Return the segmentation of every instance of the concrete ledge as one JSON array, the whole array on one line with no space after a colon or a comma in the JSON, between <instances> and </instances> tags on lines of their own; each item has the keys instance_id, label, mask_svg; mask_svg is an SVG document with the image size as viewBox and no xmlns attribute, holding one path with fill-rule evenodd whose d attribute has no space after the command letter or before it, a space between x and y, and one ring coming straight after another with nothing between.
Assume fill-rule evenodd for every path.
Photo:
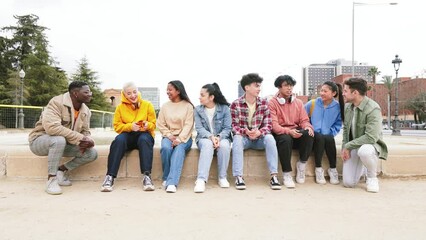
<instances>
[{"instance_id":1,"label":"concrete ledge","mask_svg":"<svg viewBox=\"0 0 426 240\"><path fill-rule=\"evenodd\" d=\"M34 178L45 178L47 174L47 157L42 157L32 154L28 146L15 146L12 150L7 152L5 158L6 176L11 177ZM109 145L102 145L95 148L98 150L98 160L71 171L71 178L84 180L93 179L101 179L105 176L107 167L107 161L109 150ZM252 150L246 150L244 153L244 171L245 177L267 178L269 175L264 151ZM125 155L121 163L118 177L140 177L139 156L137 150L132 150ZM195 179L197 175L199 151L195 144L187 155L184 164L182 175L183 178L191 178ZM154 156L152 173L153 179L160 179L162 175L162 171L160 153L160 149L157 145L154 149ZM308 161L306 174L309 176L314 176L314 166L313 155ZM210 171L210 179L217 179L217 162L215 156ZM293 173L295 175L295 167L298 156L297 152L293 151L292 159ZM232 160L231 158L228 170L228 177L232 177ZM325 156L323 162L323 168L327 169L329 165ZM338 161L337 167L340 174L342 168L341 161ZM281 165L278 169L281 176ZM71 158L63 158L64 162Z\"/></svg>"},{"instance_id":2,"label":"concrete ledge","mask_svg":"<svg viewBox=\"0 0 426 240\"><path fill-rule=\"evenodd\" d=\"M409 137L385 136L385 141L388 145L389 151L388 161L380 161L379 170L385 176L393 177L414 176L426 176L426 138L422 137ZM3 176L23 178L46 178L47 172L47 157L40 157L35 155L30 151L27 143L13 143L0 145L0 177ZM84 180L93 179L102 179L105 175L107 167L107 159L109 151L109 145L115 135L111 135L104 136L102 134L101 145L96 146L98 153L98 159L95 161L71 172L71 178ZM244 151L244 171L245 177L262 178L268 178L269 172L266 163L265 155L264 151L250 150ZM121 164L118 177L141 177L140 171L138 154L137 150L133 150L125 155ZM183 168L182 177L185 178L195 179L197 173L199 152L195 144L187 155ZM152 173L154 179L160 179L162 175L162 171L160 155L160 141L156 140L156 144L154 148L154 157ZM340 151L341 137L339 134L336 138L338 156L337 167L340 174L342 170L342 162L339 155ZM314 165L313 156L311 155L307 168L307 176L314 176ZM217 179L217 163L214 159L210 171L210 179ZM292 158L293 174L295 174L295 166L298 155L297 151L293 149ZM323 165L324 170L328 168L328 161L324 154ZM232 177L232 158L228 170L228 177ZM281 175L281 166L279 165L279 175Z\"/></svg>"}]
</instances>

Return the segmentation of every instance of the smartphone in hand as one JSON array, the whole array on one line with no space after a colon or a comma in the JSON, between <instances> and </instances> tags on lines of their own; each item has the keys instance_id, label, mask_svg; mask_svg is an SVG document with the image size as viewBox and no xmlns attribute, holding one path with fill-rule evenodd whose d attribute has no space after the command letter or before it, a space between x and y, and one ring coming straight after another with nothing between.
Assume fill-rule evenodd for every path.
<instances>
[{"instance_id":1,"label":"smartphone in hand","mask_svg":"<svg viewBox=\"0 0 426 240\"><path fill-rule=\"evenodd\" d=\"M308 133L308 130L299 128L298 130L297 128L297 132L301 134L302 134Z\"/></svg>"}]
</instances>

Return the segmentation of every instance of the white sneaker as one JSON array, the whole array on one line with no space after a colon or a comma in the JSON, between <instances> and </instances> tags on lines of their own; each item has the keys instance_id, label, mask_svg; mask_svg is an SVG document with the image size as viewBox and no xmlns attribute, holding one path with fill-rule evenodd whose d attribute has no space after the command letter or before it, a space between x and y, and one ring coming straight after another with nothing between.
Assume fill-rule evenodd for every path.
<instances>
[{"instance_id":1,"label":"white sneaker","mask_svg":"<svg viewBox=\"0 0 426 240\"><path fill-rule=\"evenodd\" d=\"M306 163L301 163L303 162L298 161L296 165L297 165L296 182L300 184L303 184L305 181L305 173Z\"/></svg>"},{"instance_id":2,"label":"white sneaker","mask_svg":"<svg viewBox=\"0 0 426 240\"><path fill-rule=\"evenodd\" d=\"M58 183L57 177L50 177L46 184L46 188L45 191L49 194L55 195L62 194L62 190Z\"/></svg>"},{"instance_id":3,"label":"white sneaker","mask_svg":"<svg viewBox=\"0 0 426 240\"><path fill-rule=\"evenodd\" d=\"M68 171L65 172L63 171L58 170L56 176L58 183L61 186L71 186L72 184L70 180L69 181Z\"/></svg>"},{"instance_id":4,"label":"white sneaker","mask_svg":"<svg viewBox=\"0 0 426 240\"><path fill-rule=\"evenodd\" d=\"M148 175L144 175L143 179L142 180L143 190L146 191L154 191L155 189L155 187L150 176Z\"/></svg>"},{"instance_id":5,"label":"white sneaker","mask_svg":"<svg viewBox=\"0 0 426 240\"><path fill-rule=\"evenodd\" d=\"M175 185L168 185L166 189L166 192L169 193L176 193L177 189Z\"/></svg>"},{"instance_id":6,"label":"white sneaker","mask_svg":"<svg viewBox=\"0 0 426 240\"><path fill-rule=\"evenodd\" d=\"M230 186L230 184L226 178L220 178L218 181L218 185L222 188L229 188Z\"/></svg>"},{"instance_id":7,"label":"white sneaker","mask_svg":"<svg viewBox=\"0 0 426 240\"><path fill-rule=\"evenodd\" d=\"M367 186L367 190L368 192L377 193L379 192L379 182L377 177L373 178L367 178L367 183L366 181Z\"/></svg>"},{"instance_id":8,"label":"white sneaker","mask_svg":"<svg viewBox=\"0 0 426 240\"><path fill-rule=\"evenodd\" d=\"M295 184L292 177L290 173L286 174L285 172L283 175L283 183L285 187L290 188L295 188Z\"/></svg>"},{"instance_id":9,"label":"white sneaker","mask_svg":"<svg viewBox=\"0 0 426 240\"><path fill-rule=\"evenodd\" d=\"M320 167L321 168L317 168L315 169L316 181L317 184L326 184L326 181L324 177L324 170Z\"/></svg>"},{"instance_id":10,"label":"white sneaker","mask_svg":"<svg viewBox=\"0 0 426 240\"><path fill-rule=\"evenodd\" d=\"M194 192L197 193L203 193L205 190L205 181L201 179L197 179L195 183Z\"/></svg>"},{"instance_id":11,"label":"white sneaker","mask_svg":"<svg viewBox=\"0 0 426 240\"><path fill-rule=\"evenodd\" d=\"M335 185L340 183L339 180L339 175L336 168L329 168L328 170L328 174L330 178L330 182L331 184L335 184Z\"/></svg>"},{"instance_id":12,"label":"white sneaker","mask_svg":"<svg viewBox=\"0 0 426 240\"><path fill-rule=\"evenodd\" d=\"M162 184L163 188L165 189L167 187L166 183L167 185L167 181L163 181Z\"/></svg>"},{"instance_id":13,"label":"white sneaker","mask_svg":"<svg viewBox=\"0 0 426 240\"><path fill-rule=\"evenodd\" d=\"M100 190L102 192L109 192L113 191L114 180L113 176L109 175L106 175L103 183Z\"/></svg>"}]
</instances>

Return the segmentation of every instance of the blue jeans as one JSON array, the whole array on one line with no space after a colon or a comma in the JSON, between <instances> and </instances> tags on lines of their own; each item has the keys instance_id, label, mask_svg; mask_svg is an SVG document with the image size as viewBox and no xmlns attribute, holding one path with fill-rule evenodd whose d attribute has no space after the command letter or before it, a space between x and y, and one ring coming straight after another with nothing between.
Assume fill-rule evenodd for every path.
<instances>
[{"instance_id":1,"label":"blue jeans","mask_svg":"<svg viewBox=\"0 0 426 240\"><path fill-rule=\"evenodd\" d=\"M110 151L108 157L108 167L107 174L115 177L117 176L121 161L126 151L134 149L138 149L139 151L140 170L142 174L149 174L151 173L153 158L153 152L154 140L151 134L147 132L124 132L116 136L110 147Z\"/></svg>"},{"instance_id":2,"label":"blue jeans","mask_svg":"<svg viewBox=\"0 0 426 240\"><path fill-rule=\"evenodd\" d=\"M200 151L198 166L198 170L197 179L201 179L207 182L209 177L209 173L214 153L216 151L218 164L218 175L219 179L226 178L227 174L227 171L229 163L231 146L230 142L226 139L220 140L219 147L217 150L214 150L212 140L203 138L199 140L197 144Z\"/></svg>"},{"instance_id":3,"label":"blue jeans","mask_svg":"<svg viewBox=\"0 0 426 240\"><path fill-rule=\"evenodd\" d=\"M177 186L179 182L183 166L183 161L184 163L186 153L191 149L192 143L192 137L185 143L181 143L173 148L172 143L168 138L163 138L161 142L161 147L160 151L162 163L163 175L162 180L166 182L166 186L173 185Z\"/></svg>"},{"instance_id":4,"label":"blue jeans","mask_svg":"<svg viewBox=\"0 0 426 240\"><path fill-rule=\"evenodd\" d=\"M243 165L244 149L252 149L261 150L265 149L266 154L266 158L268 167L271 174L276 174L278 166L278 156L275 139L271 134L266 134L266 135L255 140L251 140L247 137L244 137L240 135L235 135L233 139L232 154L233 165L232 163L233 171L233 177L239 176L243 176Z\"/></svg>"}]
</instances>

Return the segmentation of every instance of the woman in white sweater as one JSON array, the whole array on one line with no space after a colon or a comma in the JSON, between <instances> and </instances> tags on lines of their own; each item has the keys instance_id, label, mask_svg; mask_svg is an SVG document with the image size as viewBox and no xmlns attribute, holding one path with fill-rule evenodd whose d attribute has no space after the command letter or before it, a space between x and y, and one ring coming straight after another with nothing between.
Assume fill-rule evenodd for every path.
<instances>
[{"instance_id":1,"label":"woman in white sweater","mask_svg":"<svg viewBox=\"0 0 426 240\"><path fill-rule=\"evenodd\" d=\"M176 193L182 170L183 164L186 154L190 149L192 145L192 133L194 125L194 117L193 112L194 107L189 98L182 82L178 80L175 80L168 83L167 90L167 94L170 101L163 104L160 110L157 122L157 127L162 135L161 148L160 152L161 156L163 173L163 185L168 193Z\"/></svg>"}]
</instances>

